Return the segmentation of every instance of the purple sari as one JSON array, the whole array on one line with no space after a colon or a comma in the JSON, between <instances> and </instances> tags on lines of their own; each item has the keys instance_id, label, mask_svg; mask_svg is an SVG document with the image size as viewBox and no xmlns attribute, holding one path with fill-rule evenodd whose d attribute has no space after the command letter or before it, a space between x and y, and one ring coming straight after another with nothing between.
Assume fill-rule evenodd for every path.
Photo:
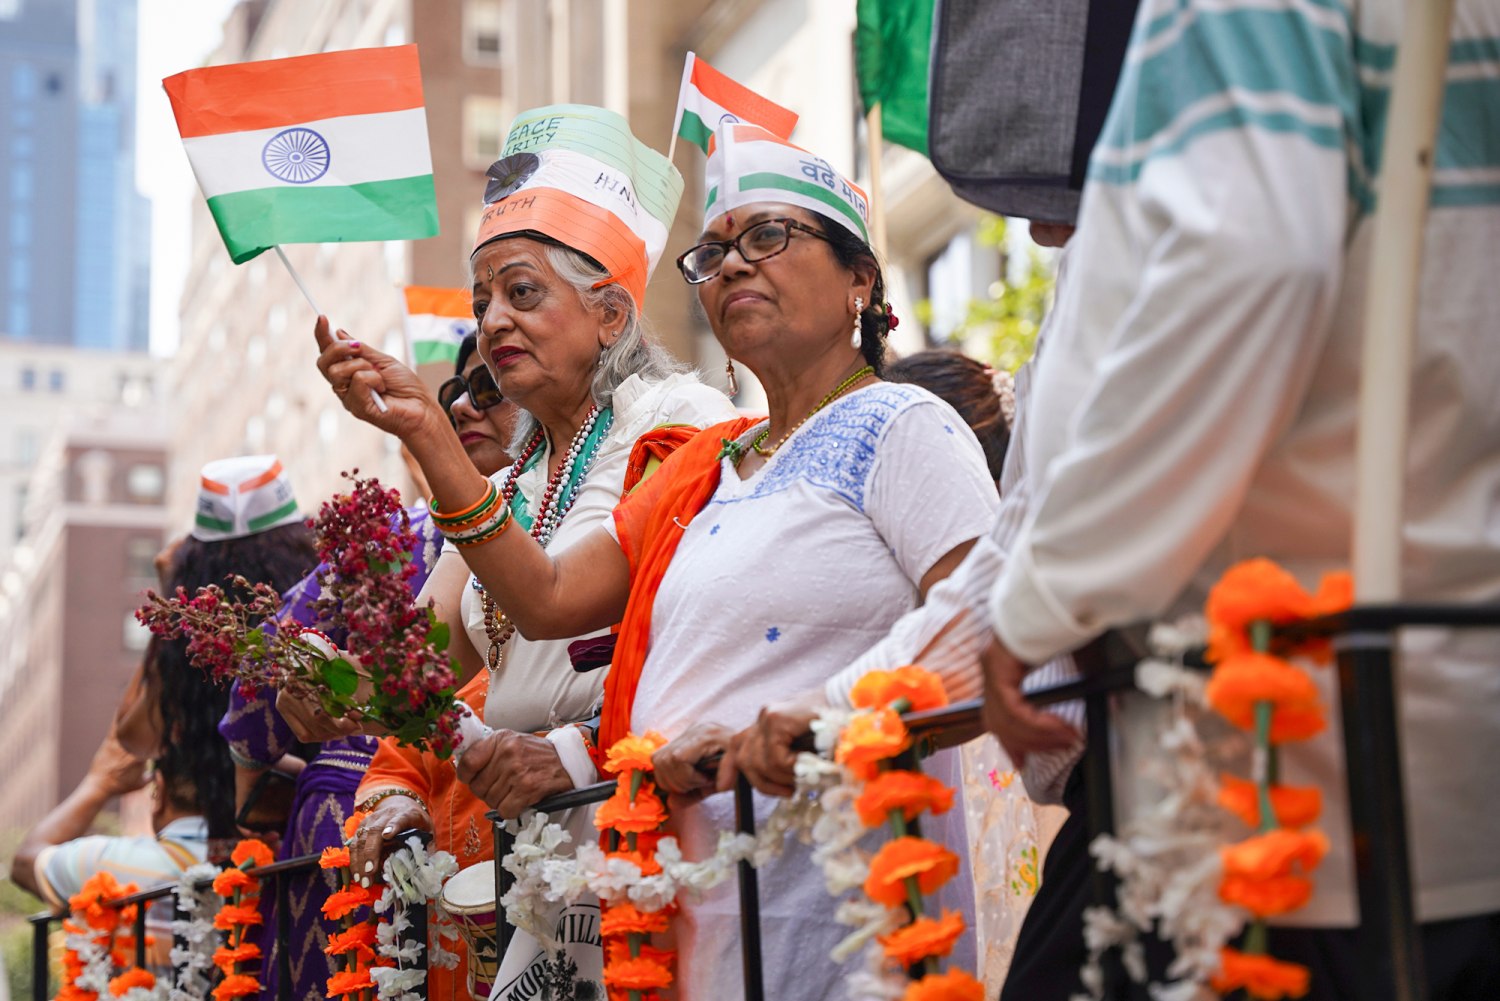
<instances>
[{"instance_id":1,"label":"purple sari","mask_svg":"<svg viewBox=\"0 0 1500 1001\"><path fill-rule=\"evenodd\" d=\"M321 852L325 848L343 845L343 823L353 812L355 792L379 744L376 738L360 735L320 744L296 780L293 804L278 856L283 859ZM341 931L343 924L323 918L320 906L337 887L336 874L322 870L288 877L292 997L302 1001L321 1001L326 995L326 980L330 976L329 957L323 953L329 934ZM288 753L296 753L300 746L286 721L275 708L273 691L264 690L249 698L236 683L219 730L237 764L251 769L268 769ZM279 980L276 893L268 884L262 893L262 997L275 998ZM435 563L442 544L424 509L408 509L411 525L420 540L412 558L418 572L409 580L414 593L419 591ZM283 620L306 626L319 625L313 608L321 592L320 577L327 569L324 564L284 594ZM332 635L334 643L342 643L342 636Z\"/></svg>"}]
</instances>

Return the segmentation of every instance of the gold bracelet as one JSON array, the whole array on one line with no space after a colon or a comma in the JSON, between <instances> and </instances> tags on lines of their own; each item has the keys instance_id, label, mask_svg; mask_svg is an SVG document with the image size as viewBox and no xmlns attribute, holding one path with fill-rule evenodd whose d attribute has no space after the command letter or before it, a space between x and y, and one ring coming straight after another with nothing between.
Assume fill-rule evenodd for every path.
<instances>
[{"instance_id":1,"label":"gold bracelet","mask_svg":"<svg viewBox=\"0 0 1500 1001\"><path fill-rule=\"evenodd\" d=\"M404 796L413 800L430 816L431 812L422 797L416 791L403 787L392 787L375 792L355 807L356 812L362 812L367 813L384 800L396 796Z\"/></svg>"}]
</instances>

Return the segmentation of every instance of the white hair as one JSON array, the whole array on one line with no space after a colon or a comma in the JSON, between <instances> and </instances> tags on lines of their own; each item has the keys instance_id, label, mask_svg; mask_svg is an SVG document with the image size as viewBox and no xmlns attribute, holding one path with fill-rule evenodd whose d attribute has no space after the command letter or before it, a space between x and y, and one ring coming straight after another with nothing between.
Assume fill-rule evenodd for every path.
<instances>
[{"instance_id":1,"label":"white hair","mask_svg":"<svg viewBox=\"0 0 1500 1001\"><path fill-rule=\"evenodd\" d=\"M614 310L625 317L617 340L601 353L591 383L591 397L600 409L612 406L615 391L630 375L638 375L649 384L686 370L656 339L629 292L619 282L597 283L609 277L606 271L589 257L565 245L538 240L549 264L561 280L574 290L584 307L591 312ZM522 410L512 442L512 452L516 454L535 433L538 421L528 412ZM468 284L473 285L473 266L471 257Z\"/></svg>"}]
</instances>

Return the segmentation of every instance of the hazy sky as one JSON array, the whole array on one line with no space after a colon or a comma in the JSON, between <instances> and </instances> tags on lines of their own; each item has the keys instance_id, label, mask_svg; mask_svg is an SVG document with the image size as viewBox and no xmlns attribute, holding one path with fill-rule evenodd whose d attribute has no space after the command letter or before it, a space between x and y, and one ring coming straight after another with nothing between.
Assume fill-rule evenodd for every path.
<instances>
[{"instance_id":1,"label":"hazy sky","mask_svg":"<svg viewBox=\"0 0 1500 1001\"><path fill-rule=\"evenodd\" d=\"M199 195L160 81L166 76L201 64L222 38L222 22L238 0L139 0L138 99L136 166L138 187L153 203L151 346L153 353L167 354L175 350L179 337L178 304L189 259L189 208Z\"/></svg>"}]
</instances>

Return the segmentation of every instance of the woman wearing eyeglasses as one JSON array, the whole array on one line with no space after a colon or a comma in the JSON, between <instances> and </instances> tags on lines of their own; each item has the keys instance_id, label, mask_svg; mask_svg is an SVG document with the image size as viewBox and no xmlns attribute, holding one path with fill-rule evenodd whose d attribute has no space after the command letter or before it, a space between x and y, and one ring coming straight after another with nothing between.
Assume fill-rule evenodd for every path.
<instances>
[{"instance_id":1,"label":"woman wearing eyeglasses","mask_svg":"<svg viewBox=\"0 0 1500 1001\"><path fill-rule=\"evenodd\" d=\"M662 426L699 428L734 416L726 396L687 374L646 334L641 314L647 280L661 253L681 192L682 178L665 158L634 139L621 116L596 108L568 104L525 112L513 123L504 158L492 167L481 226L470 263L479 352L503 394L529 414L514 441L515 463L497 477L479 477L465 458L463 444L433 398L405 366L366 346L333 337L324 320L318 321L319 367L351 413L401 437L431 483L460 474L484 486L486 505L464 513L450 492L434 498L434 519L454 545L441 558L419 600L433 599L441 618L455 624L453 650L465 672L485 678L484 719L500 732L463 750L464 765L503 769L510 777L501 791L487 785L483 794L508 797L521 807L595 777L587 746L593 730L567 725L596 715L603 672L576 673L569 659L569 643L583 638L601 644L609 639L610 621L541 639L518 634L494 588L504 568L491 567L481 582L465 561L484 546L502 520L540 550L565 548L606 521L626 487L632 451L643 435L675 436ZM429 802L410 784L364 782L358 801L372 810L353 843L356 870L379 855L382 841L405 826L427 826L451 804ZM479 814L481 820L453 833L461 845L484 851L491 835ZM384 411L373 404L371 390L383 396Z\"/></svg>"},{"instance_id":2,"label":"woman wearing eyeglasses","mask_svg":"<svg viewBox=\"0 0 1500 1001\"><path fill-rule=\"evenodd\" d=\"M715 424L683 445L604 522L564 547L541 548L493 505L489 485L471 475L436 433L413 428L404 438L429 477L440 510L466 511L484 527L466 553L477 578L527 637L559 636L622 622L605 689L599 745L605 747L629 731L659 730L672 740L653 760L662 787L696 796L672 800L673 824L690 859L711 855L719 832L733 829L733 805L695 766L782 694L808 689L867 648L956 565L992 519L997 497L981 449L953 409L919 387L883 383L879 377L889 321L880 268L867 243L864 195L816 157L752 126L725 124L718 131L705 187L711 194L702 241L678 259L726 353L761 378L771 417ZM760 874L767 996L788 999L836 997L844 974L826 960L842 933L807 849L793 844ZM727 885L683 907L674 923L679 951L679 998L693 1000L738 996L741 978L735 888ZM459 772L486 801L512 817L525 805L507 795L515 777L499 762L464 756ZM967 874L951 882L948 906L972 911ZM960 807L928 828L940 838L947 823L962 824ZM959 825L944 841L962 851Z\"/></svg>"}]
</instances>

